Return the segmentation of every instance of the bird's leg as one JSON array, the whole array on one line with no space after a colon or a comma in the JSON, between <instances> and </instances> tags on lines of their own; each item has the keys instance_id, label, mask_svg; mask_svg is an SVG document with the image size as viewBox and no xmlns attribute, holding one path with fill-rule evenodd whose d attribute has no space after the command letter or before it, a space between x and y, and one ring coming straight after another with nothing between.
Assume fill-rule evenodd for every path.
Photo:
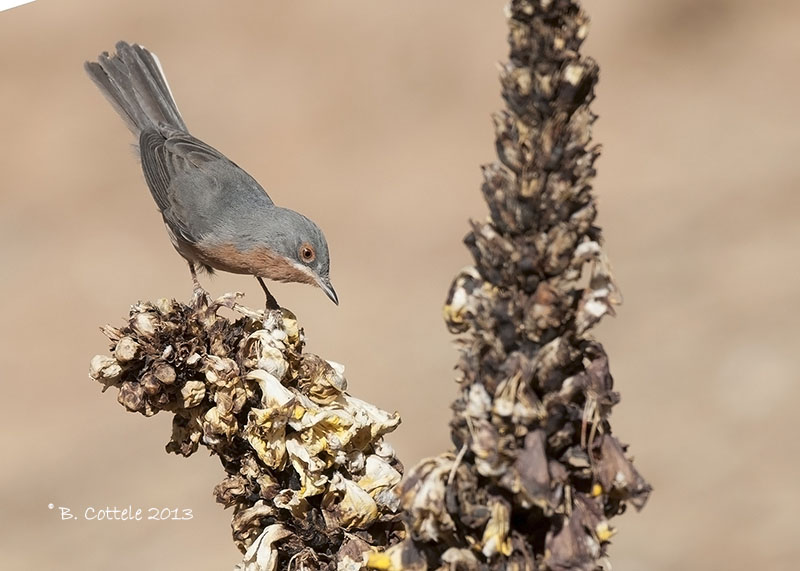
<instances>
[{"instance_id":1,"label":"bird's leg","mask_svg":"<svg viewBox=\"0 0 800 571\"><path fill-rule=\"evenodd\" d=\"M261 286L265 294L266 298L266 311L281 309L275 297L271 293L268 289L262 278L256 275L256 278Z\"/></svg>"},{"instance_id":2,"label":"bird's leg","mask_svg":"<svg viewBox=\"0 0 800 571\"><path fill-rule=\"evenodd\" d=\"M188 263L193 283L193 294L195 305L198 305L200 300L204 298L209 298L208 294L201 285L198 279L194 264L193 262L189 261Z\"/></svg>"}]
</instances>

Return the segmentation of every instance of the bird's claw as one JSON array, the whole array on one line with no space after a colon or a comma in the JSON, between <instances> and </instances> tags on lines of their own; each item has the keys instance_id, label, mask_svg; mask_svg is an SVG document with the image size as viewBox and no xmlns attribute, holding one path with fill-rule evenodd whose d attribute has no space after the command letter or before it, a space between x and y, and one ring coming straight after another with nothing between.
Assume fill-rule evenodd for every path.
<instances>
[{"instance_id":1,"label":"bird's claw","mask_svg":"<svg viewBox=\"0 0 800 571\"><path fill-rule=\"evenodd\" d=\"M195 286L193 290L193 305L196 309L203 308L207 308L211 302L211 298L209 293L201 287Z\"/></svg>"}]
</instances>

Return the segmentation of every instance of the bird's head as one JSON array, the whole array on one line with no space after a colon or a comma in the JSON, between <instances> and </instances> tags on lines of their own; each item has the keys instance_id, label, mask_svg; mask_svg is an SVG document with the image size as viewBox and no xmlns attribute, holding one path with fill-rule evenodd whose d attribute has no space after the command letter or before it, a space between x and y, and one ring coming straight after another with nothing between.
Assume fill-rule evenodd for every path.
<instances>
[{"instance_id":1,"label":"bird's head","mask_svg":"<svg viewBox=\"0 0 800 571\"><path fill-rule=\"evenodd\" d=\"M267 259L257 274L264 278L276 281L308 283L319 287L338 306L338 298L329 278L330 263L328 246L324 235L318 226L308 218L292 210L276 207L274 214L265 228L261 242L279 258L277 259Z\"/></svg>"}]
</instances>

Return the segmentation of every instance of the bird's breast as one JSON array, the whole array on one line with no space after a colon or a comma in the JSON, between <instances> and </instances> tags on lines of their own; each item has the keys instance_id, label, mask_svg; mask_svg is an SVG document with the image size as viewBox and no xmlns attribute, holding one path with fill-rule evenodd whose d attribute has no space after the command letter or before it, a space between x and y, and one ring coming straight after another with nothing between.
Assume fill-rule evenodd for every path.
<instances>
[{"instance_id":1,"label":"bird's breast","mask_svg":"<svg viewBox=\"0 0 800 571\"><path fill-rule=\"evenodd\" d=\"M232 243L217 245L202 245L194 244L194 248L197 260L217 270L239 274L247 274L269 279L275 281L305 283L315 285L316 281L311 275L296 267L284 257L263 246L256 246L246 250L242 250Z\"/></svg>"}]
</instances>

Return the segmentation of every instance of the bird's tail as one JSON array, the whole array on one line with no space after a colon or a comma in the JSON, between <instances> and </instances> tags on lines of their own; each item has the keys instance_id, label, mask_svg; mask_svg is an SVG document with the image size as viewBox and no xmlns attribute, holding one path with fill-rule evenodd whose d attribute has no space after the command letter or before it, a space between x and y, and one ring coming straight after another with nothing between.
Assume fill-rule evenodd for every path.
<instances>
[{"instance_id":1,"label":"bird's tail","mask_svg":"<svg viewBox=\"0 0 800 571\"><path fill-rule=\"evenodd\" d=\"M186 132L187 128L178 110L157 56L138 44L131 44L121 41L116 44L116 54L110 55L106 52L102 53L96 62L85 62L85 68L91 78L126 123L129 129L138 137L143 130L165 126Z\"/></svg>"}]
</instances>

